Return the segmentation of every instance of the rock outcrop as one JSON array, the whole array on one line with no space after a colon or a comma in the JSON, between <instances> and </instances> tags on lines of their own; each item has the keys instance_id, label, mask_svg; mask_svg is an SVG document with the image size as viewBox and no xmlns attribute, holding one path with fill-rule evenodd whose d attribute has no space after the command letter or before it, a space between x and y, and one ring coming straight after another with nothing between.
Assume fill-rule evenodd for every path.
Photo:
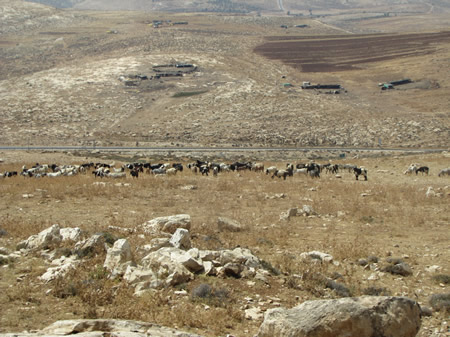
<instances>
[{"instance_id":1,"label":"rock outcrop","mask_svg":"<svg viewBox=\"0 0 450 337\"><path fill-rule=\"evenodd\" d=\"M298 306L291 309L276 308L268 310L265 314L264 320L259 330L257 337L371 337L414 337L418 333L421 323L421 313L420 306L413 300L403 297L378 297L367 296L354 298L343 298L335 300L325 300L307 301Z\"/></svg>"}]
</instances>

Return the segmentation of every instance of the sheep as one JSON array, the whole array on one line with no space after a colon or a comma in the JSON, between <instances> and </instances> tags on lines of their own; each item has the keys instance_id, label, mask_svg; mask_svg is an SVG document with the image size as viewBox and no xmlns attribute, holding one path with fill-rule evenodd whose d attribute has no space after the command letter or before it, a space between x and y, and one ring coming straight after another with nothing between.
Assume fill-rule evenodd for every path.
<instances>
[{"instance_id":1,"label":"sheep","mask_svg":"<svg viewBox=\"0 0 450 337\"><path fill-rule=\"evenodd\" d=\"M265 170L266 175L269 175L267 174L271 173L273 174L276 170L277 172L277 167L273 166L271 166Z\"/></svg>"},{"instance_id":2,"label":"sheep","mask_svg":"<svg viewBox=\"0 0 450 337\"><path fill-rule=\"evenodd\" d=\"M251 166L251 170L257 172L264 172L264 164L262 163L253 163Z\"/></svg>"},{"instance_id":3,"label":"sheep","mask_svg":"<svg viewBox=\"0 0 450 337\"><path fill-rule=\"evenodd\" d=\"M416 172L420 165L418 164L410 164L410 165L407 170L404 171L404 175L411 175L412 173L416 173L417 175L417 172Z\"/></svg>"},{"instance_id":4,"label":"sheep","mask_svg":"<svg viewBox=\"0 0 450 337\"><path fill-rule=\"evenodd\" d=\"M307 168L298 168L292 172L294 173L292 174L297 175L307 175L308 171L307 172Z\"/></svg>"},{"instance_id":5,"label":"sheep","mask_svg":"<svg viewBox=\"0 0 450 337\"><path fill-rule=\"evenodd\" d=\"M168 168L166 171L166 174L169 175L176 175L177 171L177 169L173 167L172 168Z\"/></svg>"},{"instance_id":6,"label":"sheep","mask_svg":"<svg viewBox=\"0 0 450 337\"><path fill-rule=\"evenodd\" d=\"M438 175L439 177L447 175L448 176L450 176L450 168L445 168L441 170Z\"/></svg>"},{"instance_id":7,"label":"sheep","mask_svg":"<svg viewBox=\"0 0 450 337\"><path fill-rule=\"evenodd\" d=\"M124 172L119 172L117 173L107 173L106 176L107 177L111 178L116 179L126 178L126 173Z\"/></svg>"}]
</instances>

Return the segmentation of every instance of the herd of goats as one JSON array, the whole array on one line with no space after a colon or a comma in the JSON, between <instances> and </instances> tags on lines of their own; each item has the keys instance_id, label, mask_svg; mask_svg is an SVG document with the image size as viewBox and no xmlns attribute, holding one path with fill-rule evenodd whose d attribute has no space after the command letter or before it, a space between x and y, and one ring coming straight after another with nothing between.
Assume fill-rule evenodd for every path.
<instances>
[{"instance_id":1,"label":"herd of goats","mask_svg":"<svg viewBox=\"0 0 450 337\"><path fill-rule=\"evenodd\" d=\"M7 171L0 174L0 178L19 176L39 178L46 177L73 176L79 174L93 173L94 177L107 178L127 178L127 173L134 178L138 178L141 174L166 175L173 175L183 171L184 167L183 163L162 163L158 164L144 163L127 163L116 169L115 164L97 163L86 163L78 165L58 165L54 164L48 165L42 165L38 163L29 168L24 165L21 172L15 171ZM368 177L366 168L348 164L320 164L313 162L298 164L292 164L288 163L285 168L279 169L275 166L265 167L263 163L259 162L235 162L231 164L210 162L206 161L197 160L186 165L186 169L194 173L208 176L210 174L217 176L220 172L240 171L249 170L247 171L263 172L267 175L271 175L272 178L276 177L286 179L295 175L304 175L313 178L319 178L322 172L337 174L341 171L345 170L355 175L357 181L361 175L367 181ZM417 164L411 164L404 174L429 174L429 168L425 166L421 166ZM450 167L439 171L439 176L450 175Z\"/></svg>"}]
</instances>

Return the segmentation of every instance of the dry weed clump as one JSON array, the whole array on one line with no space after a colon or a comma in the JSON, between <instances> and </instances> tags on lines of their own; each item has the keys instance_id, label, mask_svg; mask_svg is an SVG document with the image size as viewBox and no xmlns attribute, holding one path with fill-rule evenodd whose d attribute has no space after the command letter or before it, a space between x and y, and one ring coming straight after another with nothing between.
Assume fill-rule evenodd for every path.
<instances>
[{"instance_id":1,"label":"dry weed clump","mask_svg":"<svg viewBox=\"0 0 450 337\"><path fill-rule=\"evenodd\" d=\"M450 293L446 293L442 294L434 294L430 297L429 302L434 311L441 311L445 313L450 313Z\"/></svg>"}]
</instances>

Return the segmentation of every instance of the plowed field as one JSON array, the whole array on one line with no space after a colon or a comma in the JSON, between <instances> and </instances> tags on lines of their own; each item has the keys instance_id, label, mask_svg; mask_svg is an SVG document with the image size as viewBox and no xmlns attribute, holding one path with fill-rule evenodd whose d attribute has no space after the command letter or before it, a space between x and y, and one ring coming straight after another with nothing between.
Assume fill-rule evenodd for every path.
<instances>
[{"instance_id":1,"label":"plowed field","mask_svg":"<svg viewBox=\"0 0 450 337\"><path fill-rule=\"evenodd\" d=\"M438 45L444 43L450 43L450 32L433 33L384 35L361 35L339 36L309 37L286 37L280 36L268 37L266 43L255 48L255 52L271 59L278 59L291 66L299 68L304 72L331 72L355 69L361 64L411 56L424 55L433 53Z\"/></svg>"}]
</instances>

